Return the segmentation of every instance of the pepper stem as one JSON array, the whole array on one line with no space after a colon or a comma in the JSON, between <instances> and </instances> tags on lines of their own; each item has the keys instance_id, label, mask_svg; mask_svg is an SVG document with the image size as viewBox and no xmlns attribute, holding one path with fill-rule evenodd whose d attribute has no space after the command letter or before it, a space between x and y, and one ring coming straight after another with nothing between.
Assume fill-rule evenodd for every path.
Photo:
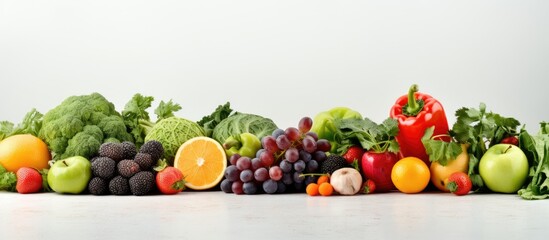
<instances>
[{"instance_id":1,"label":"pepper stem","mask_svg":"<svg viewBox=\"0 0 549 240\"><path fill-rule=\"evenodd\" d=\"M403 114L407 116L415 116L419 114L419 113L423 108L424 104L423 100L415 98L415 94L419 89L417 84L413 84L410 88L408 92L408 102L403 108Z\"/></svg>"},{"instance_id":2,"label":"pepper stem","mask_svg":"<svg viewBox=\"0 0 549 240\"><path fill-rule=\"evenodd\" d=\"M416 112L419 106L416 99L415 98L415 93L419 91L417 84L413 84L410 88L408 94L408 104L407 108L408 112Z\"/></svg>"}]
</instances>

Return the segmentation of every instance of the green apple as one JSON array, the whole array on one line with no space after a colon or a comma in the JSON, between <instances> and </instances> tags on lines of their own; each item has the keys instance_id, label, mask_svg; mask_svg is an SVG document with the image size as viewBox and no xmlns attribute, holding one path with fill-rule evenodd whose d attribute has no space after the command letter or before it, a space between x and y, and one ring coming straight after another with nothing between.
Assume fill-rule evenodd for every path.
<instances>
[{"instance_id":1,"label":"green apple","mask_svg":"<svg viewBox=\"0 0 549 240\"><path fill-rule=\"evenodd\" d=\"M47 175L47 180L49 185L55 192L59 193L63 193L78 194L85 190L91 177L91 164L89 160L83 157L79 156L76 156L56 161L50 168Z\"/></svg>"},{"instance_id":2,"label":"green apple","mask_svg":"<svg viewBox=\"0 0 549 240\"><path fill-rule=\"evenodd\" d=\"M482 157L479 164L479 173L485 184L491 191L503 193L516 193L523 185L529 173L529 166L527 158L524 153L519 147L509 144L498 144L489 148Z\"/></svg>"}]
</instances>

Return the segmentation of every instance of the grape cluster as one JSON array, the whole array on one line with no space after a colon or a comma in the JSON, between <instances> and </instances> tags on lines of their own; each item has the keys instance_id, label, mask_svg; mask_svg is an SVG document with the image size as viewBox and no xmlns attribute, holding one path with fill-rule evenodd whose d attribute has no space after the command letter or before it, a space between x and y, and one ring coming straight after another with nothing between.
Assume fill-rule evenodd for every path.
<instances>
[{"instance_id":1,"label":"grape cluster","mask_svg":"<svg viewBox=\"0 0 549 240\"><path fill-rule=\"evenodd\" d=\"M312 176L304 176L304 174L314 173L318 173L320 164L326 159L326 154L331 148L330 142L324 139L319 139L316 133L310 131L312 124L312 119L308 117L304 117L299 121L298 128L290 127L285 130L277 129L270 135L261 138L262 148L256 152L256 158L241 157L237 153L229 158L230 166L228 166L225 172L225 178L221 183L221 188L225 193L246 194L267 193L269 194L291 192L303 192L307 183L316 182L316 177Z\"/></svg>"}]
</instances>

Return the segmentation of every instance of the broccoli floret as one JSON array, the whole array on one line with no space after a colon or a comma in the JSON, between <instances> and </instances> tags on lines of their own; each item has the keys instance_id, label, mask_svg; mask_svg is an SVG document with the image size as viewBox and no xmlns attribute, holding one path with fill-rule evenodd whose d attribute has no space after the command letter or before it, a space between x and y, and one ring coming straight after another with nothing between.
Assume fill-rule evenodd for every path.
<instances>
[{"instance_id":1,"label":"broccoli floret","mask_svg":"<svg viewBox=\"0 0 549 240\"><path fill-rule=\"evenodd\" d=\"M75 134L72 138L68 140L68 144L64 151L59 153L55 152L53 146L51 148L55 155L56 159L64 159L73 156L82 156L88 159L97 154L98 149L102 143L103 138L98 138L98 134L99 128L96 126L86 126L82 131Z\"/></svg>"},{"instance_id":2,"label":"broccoli floret","mask_svg":"<svg viewBox=\"0 0 549 240\"><path fill-rule=\"evenodd\" d=\"M100 145L108 139L115 139L119 142L126 141L133 141L132 137L127 131L123 120L120 114L115 109L114 104L110 102L98 93L93 93L89 95L73 96L67 98L62 103L45 114L43 118L42 127L38 135L46 142L53 153L54 159L61 159L72 156L79 155L88 158L88 159L96 155Z\"/></svg>"},{"instance_id":3,"label":"broccoli floret","mask_svg":"<svg viewBox=\"0 0 549 240\"><path fill-rule=\"evenodd\" d=\"M131 136L127 132L126 127L120 115L112 115L104 118L98 123L98 127L103 131L105 138L114 138L119 140L119 142L132 140Z\"/></svg>"}]
</instances>

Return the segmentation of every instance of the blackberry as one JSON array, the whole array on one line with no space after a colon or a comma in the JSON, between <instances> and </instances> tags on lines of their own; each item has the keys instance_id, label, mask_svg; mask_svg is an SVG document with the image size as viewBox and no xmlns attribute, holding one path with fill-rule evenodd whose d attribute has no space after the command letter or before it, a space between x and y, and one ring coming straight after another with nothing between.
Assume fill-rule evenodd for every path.
<instances>
[{"instance_id":1,"label":"blackberry","mask_svg":"<svg viewBox=\"0 0 549 240\"><path fill-rule=\"evenodd\" d=\"M110 180L115 175L116 167L116 162L113 160L107 157L97 157L91 164L91 169L94 176L100 177L106 180Z\"/></svg>"},{"instance_id":2,"label":"blackberry","mask_svg":"<svg viewBox=\"0 0 549 240\"><path fill-rule=\"evenodd\" d=\"M162 145L159 141L153 140L152 140L145 142L141 147L139 153L145 153L150 154L154 162L155 162L160 159L163 155L164 153L164 149Z\"/></svg>"},{"instance_id":3,"label":"blackberry","mask_svg":"<svg viewBox=\"0 0 549 240\"><path fill-rule=\"evenodd\" d=\"M135 144L131 142L127 141L123 142L121 144L123 151L123 159L132 159L136 156L137 152L137 149Z\"/></svg>"},{"instance_id":4,"label":"blackberry","mask_svg":"<svg viewBox=\"0 0 549 240\"><path fill-rule=\"evenodd\" d=\"M153 167L155 163L152 158L150 154L144 153L137 153L135 156L134 161L139 165L141 170L149 170Z\"/></svg>"},{"instance_id":5,"label":"blackberry","mask_svg":"<svg viewBox=\"0 0 549 240\"><path fill-rule=\"evenodd\" d=\"M92 163L97 159L101 157L97 156L94 156L96 157L91 158L90 163Z\"/></svg>"},{"instance_id":6,"label":"blackberry","mask_svg":"<svg viewBox=\"0 0 549 240\"><path fill-rule=\"evenodd\" d=\"M122 176L127 178L132 177L132 176L140 171L141 171L139 164L138 165L135 161L126 159L119 162L118 161L117 167L118 173Z\"/></svg>"},{"instance_id":7,"label":"blackberry","mask_svg":"<svg viewBox=\"0 0 549 240\"><path fill-rule=\"evenodd\" d=\"M152 191L155 185L155 178L153 173L149 171L141 171L129 179L129 183L130 189L132 194L138 196L146 195Z\"/></svg>"},{"instance_id":8,"label":"blackberry","mask_svg":"<svg viewBox=\"0 0 549 240\"><path fill-rule=\"evenodd\" d=\"M118 143L108 142L109 143L104 143L100 146L99 151L99 155L102 157L108 157L116 161L119 161L123 159L124 153L123 149L122 144Z\"/></svg>"},{"instance_id":9,"label":"blackberry","mask_svg":"<svg viewBox=\"0 0 549 240\"><path fill-rule=\"evenodd\" d=\"M88 189L91 194L96 195L105 195L109 193L109 181L103 179L99 177L95 177L91 179L88 185Z\"/></svg>"},{"instance_id":10,"label":"blackberry","mask_svg":"<svg viewBox=\"0 0 549 240\"><path fill-rule=\"evenodd\" d=\"M118 195L126 195L130 194L130 190L129 186L128 179L125 178L121 176L117 176L110 180L109 185L109 190L111 194Z\"/></svg>"},{"instance_id":11,"label":"blackberry","mask_svg":"<svg viewBox=\"0 0 549 240\"><path fill-rule=\"evenodd\" d=\"M326 173L331 174L335 171L341 168L345 167L349 166L348 165L345 159L341 156L333 154L333 155L328 156L326 160L321 163L320 168L321 173Z\"/></svg>"}]
</instances>

